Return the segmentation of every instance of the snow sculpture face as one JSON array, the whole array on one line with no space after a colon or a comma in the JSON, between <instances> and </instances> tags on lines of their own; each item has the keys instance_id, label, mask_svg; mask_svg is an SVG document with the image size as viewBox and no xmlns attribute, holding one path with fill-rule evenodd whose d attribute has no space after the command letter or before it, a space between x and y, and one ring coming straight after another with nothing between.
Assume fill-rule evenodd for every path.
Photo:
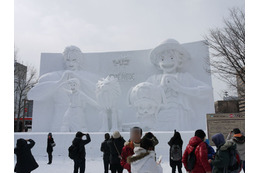
<instances>
[{"instance_id":1,"label":"snow sculpture face","mask_svg":"<svg viewBox=\"0 0 260 173\"><path fill-rule=\"evenodd\" d=\"M144 82L137 85L129 91L129 104L135 107L137 111L138 116L144 116L153 115L157 115L161 105L164 104L165 100L165 97L162 89L152 84L147 82Z\"/></svg>"},{"instance_id":2,"label":"snow sculpture face","mask_svg":"<svg viewBox=\"0 0 260 173\"><path fill-rule=\"evenodd\" d=\"M69 80L68 79L68 84L71 91L74 92L78 90L80 86L80 81L78 80L79 79L73 78Z\"/></svg>"},{"instance_id":3,"label":"snow sculpture face","mask_svg":"<svg viewBox=\"0 0 260 173\"><path fill-rule=\"evenodd\" d=\"M63 53L65 63L66 67L67 70L71 70L74 71L79 70L80 62L80 61L82 57L82 53L80 49L78 47L74 46L68 46L70 47L66 47Z\"/></svg>"},{"instance_id":4,"label":"snow sculpture face","mask_svg":"<svg viewBox=\"0 0 260 173\"><path fill-rule=\"evenodd\" d=\"M158 46L151 50L150 57L151 62L158 68L163 71L164 74L172 74L178 72L178 70L182 68L183 63L187 60L190 59L190 56L186 49L177 41L173 39L169 39L158 45Z\"/></svg>"},{"instance_id":5,"label":"snow sculpture face","mask_svg":"<svg viewBox=\"0 0 260 173\"><path fill-rule=\"evenodd\" d=\"M148 115L152 115L156 113L158 109L158 104L150 100L144 100L140 101L139 105L137 101L135 104L135 105L137 108L138 114L142 116Z\"/></svg>"},{"instance_id":6,"label":"snow sculpture face","mask_svg":"<svg viewBox=\"0 0 260 173\"><path fill-rule=\"evenodd\" d=\"M180 53L176 51L172 50L166 50L158 54L158 63L161 70L163 70L164 73L172 73L176 71L177 71L177 69L181 67L182 61L182 59L180 57Z\"/></svg>"}]
</instances>

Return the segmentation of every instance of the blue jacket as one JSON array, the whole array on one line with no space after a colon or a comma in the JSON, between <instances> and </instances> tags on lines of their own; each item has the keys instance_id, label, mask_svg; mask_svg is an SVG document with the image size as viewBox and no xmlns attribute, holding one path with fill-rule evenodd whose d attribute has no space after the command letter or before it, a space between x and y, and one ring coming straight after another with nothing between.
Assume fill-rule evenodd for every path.
<instances>
[{"instance_id":1,"label":"blue jacket","mask_svg":"<svg viewBox=\"0 0 260 173\"><path fill-rule=\"evenodd\" d=\"M205 142L207 144L208 152L208 159L214 160L213 159L214 154L215 156L215 150L209 145L209 141L207 138Z\"/></svg>"}]
</instances>

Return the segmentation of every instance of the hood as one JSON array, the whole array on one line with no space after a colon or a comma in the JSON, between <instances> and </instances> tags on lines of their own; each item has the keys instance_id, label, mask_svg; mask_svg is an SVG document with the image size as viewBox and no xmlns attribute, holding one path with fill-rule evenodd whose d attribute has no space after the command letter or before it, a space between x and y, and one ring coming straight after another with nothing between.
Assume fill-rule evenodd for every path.
<instances>
[{"instance_id":1,"label":"hood","mask_svg":"<svg viewBox=\"0 0 260 173\"><path fill-rule=\"evenodd\" d=\"M203 142L199 137L195 136L191 138L187 147L186 148L188 152L189 155L194 149L196 147L201 143Z\"/></svg>"},{"instance_id":2,"label":"hood","mask_svg":"<svg viewBox=\"0 0 260 173\"><path fill-rule=\"evenodd\" d=\"M142 168L149 159L153 159L155 162L155 152L153 151L148 151L140 147L136 147L134 150L135 154L134 155L127 158L127 162L131 164L135 169L136 170L141 170Z\"/></svg>"},{"instance_id":3,"label":"hood","mask_svg":"<svg viewBox=\"0 0 260 173\"><path fill-rule=\"evenodd\" d=\"M202 139L196 136L195 136L191 138L189 142L189 145L193 147L199 146L198 145L202 142L204 141L200 140Z\"/></svg>"},{"instance_id":4,"label":"hood","mask_svg":"<svg viewBox=\"0 0 260 173\"><path fill-rule=\"evenodd\" d=\"M216 134L212 136L212 140L215 144L217 148L224 144L225 142L225 140L223 134L219 133L217 134Z\"/></svg>"},{"instance_id":5,"label":"hood","mask_svg":"<svg viewBox=\"0 0 260 173\"><path fill-rule=\"evenodd\" d=\"M236 144L235 143L231 141L227 141L225 144L220 147L221 152L222 151L230 149L236 149Z\"/></svg>"},{"instance_id":6,"label":"hood","mask_svg":"<svg viewBox=\"0 0 260 173\"><path fill-rule=\"evenodd\" d=\"M16 143L17 148L23 148L27 143L27 141L21 138L17 140L17 145Z\"/></svg>"},{"instance_id":7,"label":"hood","mask_svg":"<svg viewBox=\"0 0 260 173\"><path fill-rule=\"evenodd\" d=\"M134 155L127 158L127 162L129 163L133 163L134 162L142 159L148 155L149 155L149 152L143 148L141 147L138 147L134 148L134 153L135 153Z\"/></svg>"},{"instance_id":8,"label":"hood","mask_svg":"<svg viewBox=\"0 0 260 173\"><path fill-rule=\"evenodd\" d=\"M72 143L75 147L76 146L79 145L81 140L83 139L77 137L75 138L74 139Z\"/></svg>"},{"instance_id":9,"label":"hood","mask_svg":"<svg viewBox=\"0 0 260 173\"><path fill-rule=\"evenodd\" d=\"M240 137L235 137L233 138L234 142L236 142L238 144L244 144L245 142L245 136L243 135Z\"/></svg>"}]
</instances>

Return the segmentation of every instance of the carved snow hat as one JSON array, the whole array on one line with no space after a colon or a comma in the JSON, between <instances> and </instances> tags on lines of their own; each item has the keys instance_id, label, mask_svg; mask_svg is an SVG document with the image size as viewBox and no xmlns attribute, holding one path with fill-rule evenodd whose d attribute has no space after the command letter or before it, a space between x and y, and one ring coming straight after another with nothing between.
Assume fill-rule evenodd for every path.
<instances>
[{"instance_id":1,"label":"carved snow hat","mask_svg":"<svg viewBox=\"0 0 260 173\"><path fill-rule=\"evenodd\" d=\"M135 105L139 105L139 103L144 101L153 102L157 104L158 105L165 104L166 102L165 94L164 93L163 89L151 83L147 82L143 82L138 84L137 85L129 90L128 95L128 104L133 106Z\"/></svg>"},{"instance_id":2,"label":"carved snow hat","mask_svg":"<svg viewBox=\"0 0 260 173\"><path fill-rule=\"evenodd\" d=\"M181 55L182 60L186 61L186 60L190 59L190 55L188 51L177 41L174 39L168 39L159 44L158 46L151 50L150 55L150 59L151 61L155 66L159 67L158 61L159 57L159 54L164 51L169 50L174 50L180 53L182 56Z\"/></svg>"}]
</instances>

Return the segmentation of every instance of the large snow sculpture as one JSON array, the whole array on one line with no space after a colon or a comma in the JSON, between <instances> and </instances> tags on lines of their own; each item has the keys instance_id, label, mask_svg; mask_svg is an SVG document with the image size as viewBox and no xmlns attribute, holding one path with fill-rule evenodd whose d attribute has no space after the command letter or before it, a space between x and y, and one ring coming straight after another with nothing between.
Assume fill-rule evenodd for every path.
<instances>
[{"instance_id":1,"label":"large snow sculpture","mask_svg":"<svg viewBox=\"0 0 260 173\"><path fill-rule=\"evenodd\" d=\"M162 74L157 74L149 77L147 81L157 86L161 87L164 91L166 98L166 104L161 105L161 110L159 113L156 128L162 130L168 129L169 123L174 128L181 130L188 130L194 129L194 121L201 121L194 113L191 107L189 100L192 97L196 97L197 100L208 97L212 89L211 87L203 82L196 79L190 74L182 70L183 65L190 59L190 55L183 46L179 44L180 43L173 39L168 39L153 49L150 54L150 60L158 69L162 71ZM198 122L198 124L204 125L204 122Z\"/></svg>"},{"instance_id":2,"label":"large snow sculpture","mask_svg":"<svg viewBox=\"0 0 260 173\"><path fill-rule=\"evenodd\" d=\"M120 86L117 79L112 76L107 76L107 77L100 80L98 82L96 85L96 95L98 103L100 104L102 108L102 112L101 112L103 119L102 127L100 131L112 131L121 130L121 120L119 116L118 115L118 100L121 94L121 91Z\"/></svg>"},{"instance_id":3,"label":"large snow sculpture","mask_svg":"<svg viewBox=\"0 0 260 173\"><path fill-rule=\"evenodd\" d=\"M155 85L147 82L143 82L130 89L128 97L128 101L129 105L133 106L137 111L137 118L140 123L140 125L143 129L147 131L151 130L155 130L155 125L157 120L157 116L160 109L163 104L165 104L166 99L165 98L164 92L162 88Z\"/></svg>"},{"instance_id":4,"label":"large snow sculpture","mask_svg":"<svg viewBox=\"0 0 260 173\"><path fill-rule=\"evenodd\" d=\"M175 129L182 130L195 130L199 128L206 129L206 120L205 115L214 111L214 103L211 76L205 69L209 70L209 65L204 61L209 59L208 47L201 41L190 43L180 44L174 40L168 40L153 49L127 51L99 52L82 53L80 49L74 46L66 47L63 53L41 53L40 78L38 83L28 94L28 99L34 100L32 131L37 132L44 132L75 131L79 129L91 131L109 131L118 130L129 131L130 128L136 125L141 126L146 130L150 130L171 131ZM72 121L72 116L80 115Z\"/></svg>"},{"instance_id":5,"label":"large snow sculpture","mask_svg":"<svg viewBox=\"0 0 260 173\"><path fill-rule=\"evenodd\" d=\"M65 113L69 115L68 107L71 107L70 98L67 93L64 87L59 87L64 83L72 78L76 78L79 80L80 86L79 90L90 98L95 99L95 84L99 77L88 72L81 70L81 66L82 52L78 47L74 46L66 47L63 53L64 62L64 66L65 70L51 72L41 76L37 85L33 88L32 88L28 94L28 98L35 101L33 120L33 131L60 131ZM86 106L84 108L89 110L94 108ZM87 123L87 119L84 119L83 124ZM82 115L82 112L78 114Z\"/></svg>"}]
</instances>

